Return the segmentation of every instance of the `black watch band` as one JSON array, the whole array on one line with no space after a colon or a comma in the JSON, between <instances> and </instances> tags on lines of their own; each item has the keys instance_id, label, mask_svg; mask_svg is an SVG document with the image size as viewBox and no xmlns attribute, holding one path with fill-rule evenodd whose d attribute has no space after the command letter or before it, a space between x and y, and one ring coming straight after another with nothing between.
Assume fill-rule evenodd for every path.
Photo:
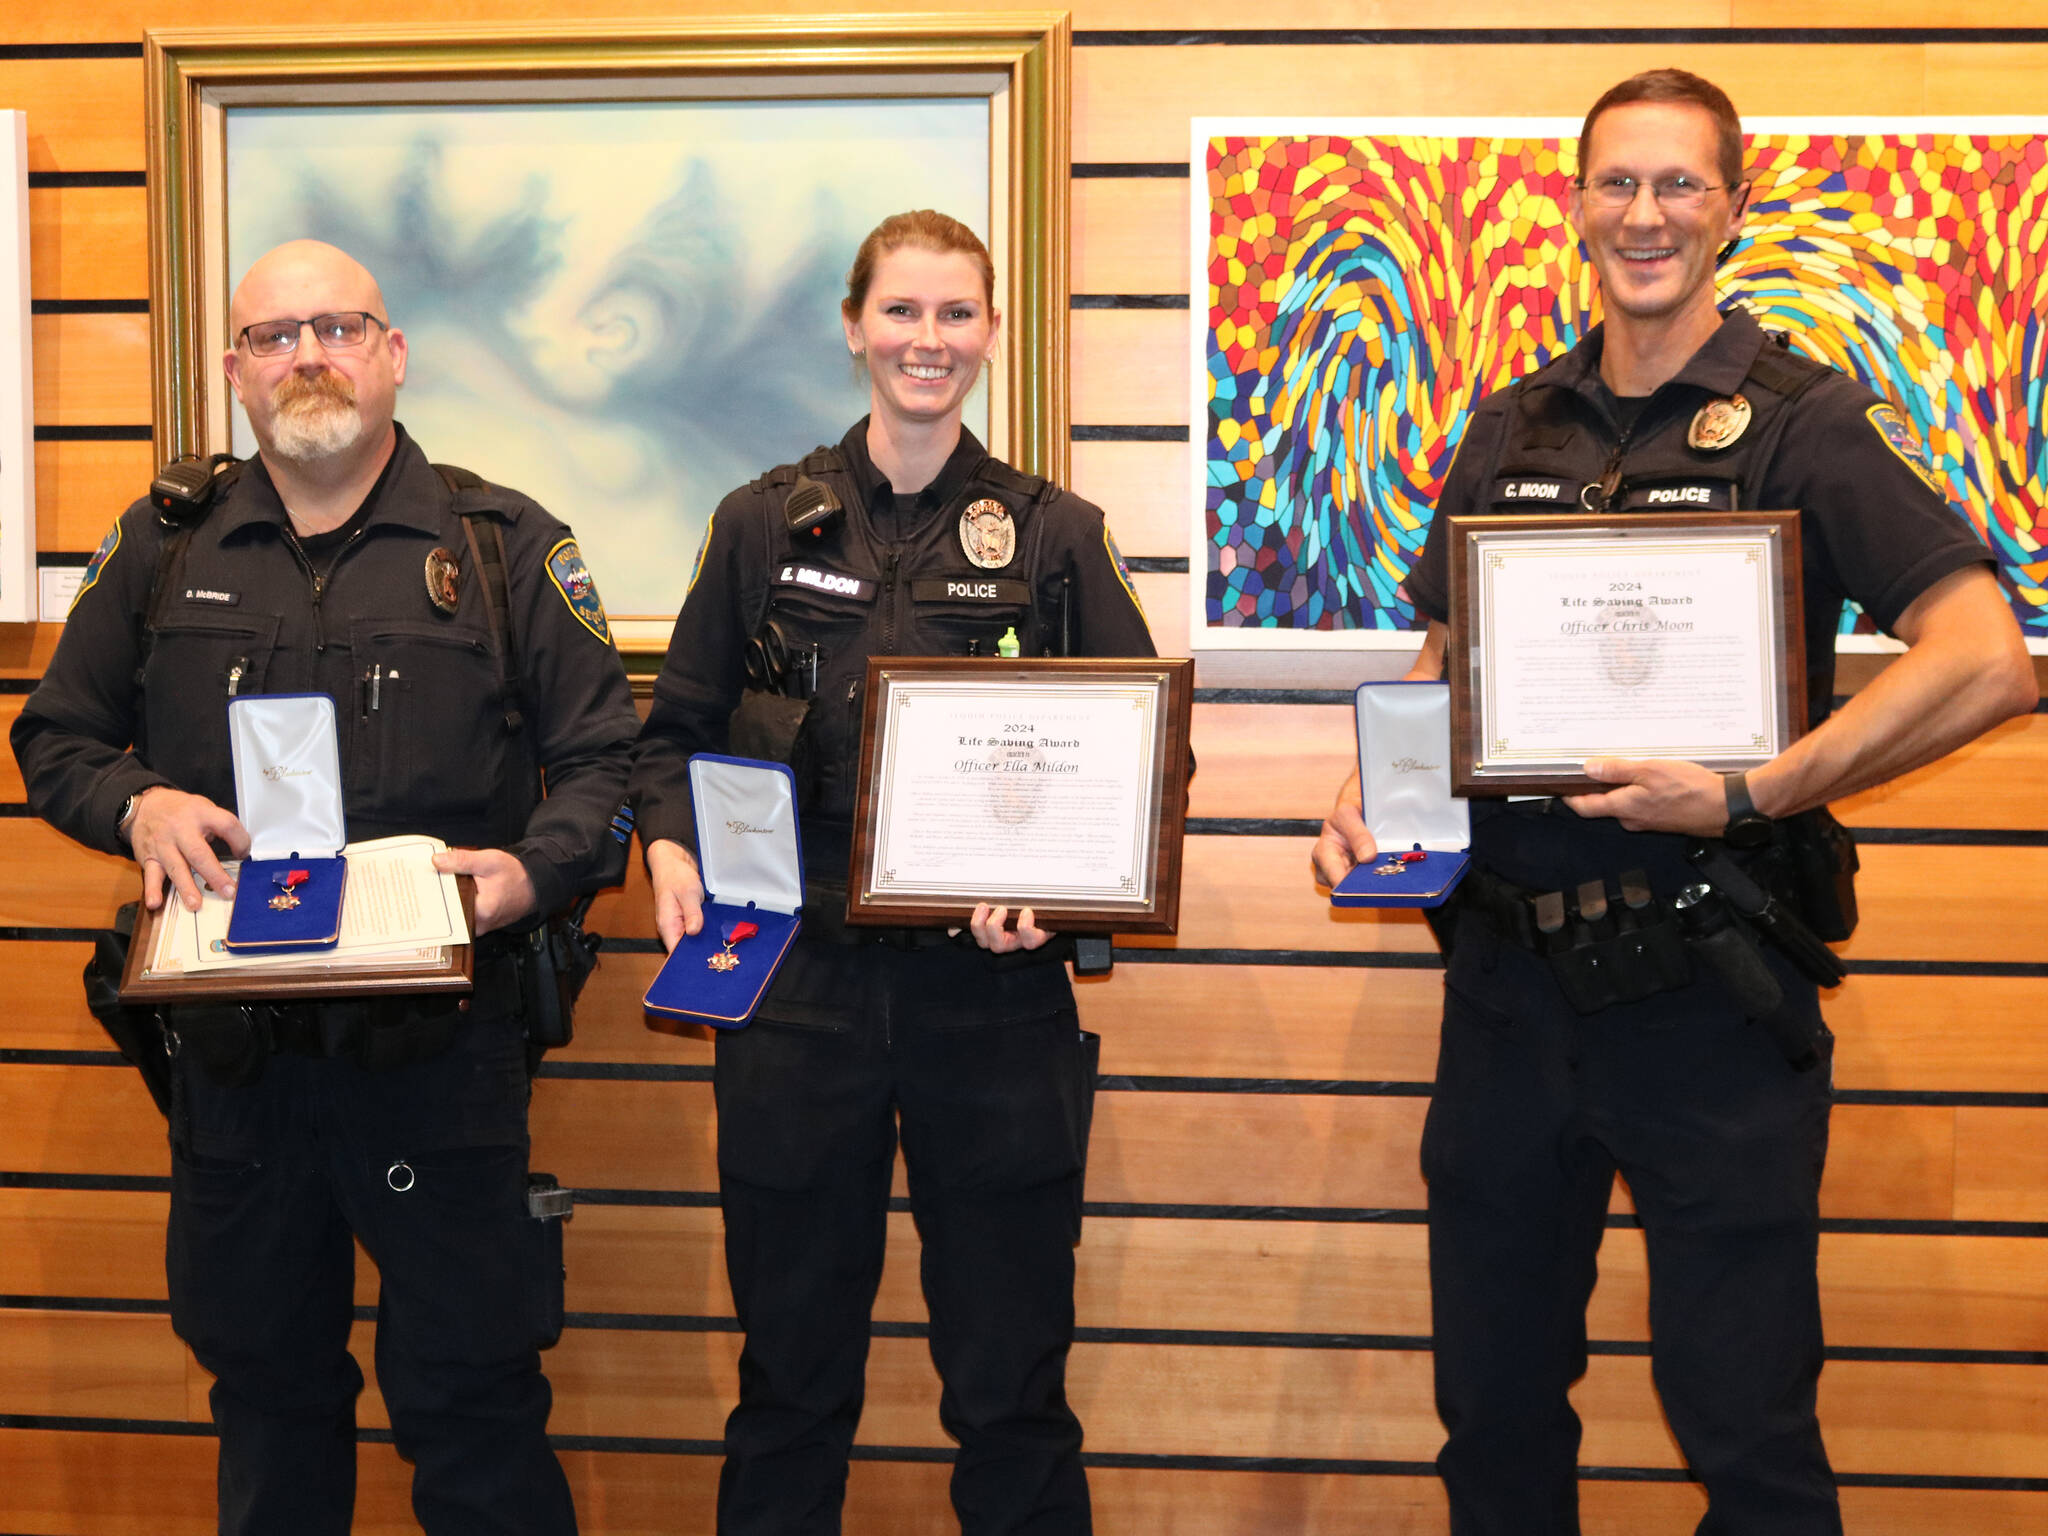
<instances>
[{"instance_id":1,"label":"black watch band","mask_svg":"<svg viewBox=\"0 0 2048 1536\"><path fill-rule=\"evenodd\" d=\"M1774 824L1772 818L1759 811L1752 800L1744 771L1723 775L1728 811L1728 821L1721 838L1728 846L1741 850L1757 849L1770 840Z\"/></svg>"}]
</instances>

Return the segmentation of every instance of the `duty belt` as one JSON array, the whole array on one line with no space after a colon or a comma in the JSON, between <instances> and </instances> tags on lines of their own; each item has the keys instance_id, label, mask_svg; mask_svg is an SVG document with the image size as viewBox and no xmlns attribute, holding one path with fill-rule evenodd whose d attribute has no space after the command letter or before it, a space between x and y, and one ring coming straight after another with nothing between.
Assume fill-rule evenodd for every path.
<instances>
[{"instance_id":1,"label":"duty belt","mask_svg":"<svg viewBox=\"0 0 2048 1536\"><path fill-rule=\"evenodd\" d=\"M1583 1015L1684 987L1694 979L1691 959L1672 907L1652 893L1646 874L1638 869L1580 883L1571 891L1536 891L1481 868L1472 870L1458 889L1459 916L1482 915L1501 939L1546 960L1568 1002Z\"/></svg>"}]
</instances>

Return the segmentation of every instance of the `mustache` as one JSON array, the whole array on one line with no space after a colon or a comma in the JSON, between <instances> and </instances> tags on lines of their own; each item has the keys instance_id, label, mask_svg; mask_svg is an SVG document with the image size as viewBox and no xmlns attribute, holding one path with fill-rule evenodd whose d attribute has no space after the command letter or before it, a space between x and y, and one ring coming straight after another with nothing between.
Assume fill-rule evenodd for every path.
<instances>
[{"instance_id":1,"label":"mustache","mask_svg":"<svg viewBox=\"0 0 2048 1536\"><path fill-rule=\"evenodd\" d=\"M273 394L273 408L281 414L294 414L330 406L353 410L358 402L353 382L329 368L314 374L292 373L279 383Z\"/></svg>"}]
</instances>

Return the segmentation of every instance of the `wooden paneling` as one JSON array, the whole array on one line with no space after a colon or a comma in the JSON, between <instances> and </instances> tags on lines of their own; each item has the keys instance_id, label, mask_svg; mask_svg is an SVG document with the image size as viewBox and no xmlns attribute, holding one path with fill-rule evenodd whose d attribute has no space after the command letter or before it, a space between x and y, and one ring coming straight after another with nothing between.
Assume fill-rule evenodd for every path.
<instances>
[{"instance_id":1,"label":"wooden paneling","mask_svg":"<svg viewBox=\"0 0 2048 1536\"><path fill-rule=\"evenodd\" d=\"M174 1420L187 1418L187 1352L162 1316L0 1309L0 1413Z\"/></svg>"},{"instance_id":2,"label":"wooden paneling","mask_svg":"<svg viewBox=\"0 0 2048 1536\"><path fill-rule=\"evenodd\" d=\"M31 291L33 299L83 300L148 298L149 286L147 259L146 191L141 188L35 188L29 192Z\"/></svg>"},{"instance_id":3,"label":"wooden paneling","mask_svg":"<svg viewBox=\"0 0 2048 1536\"><path fill-rule=\"evenodd\" d=\"M1416 1208L1424 1202L1417 1155L1425 1099L1113 1092L1098 1097L1087 1196L1101 1202ZM2041 1219L2037 1149L2048 1137L2048 1110L1971 1108L1968 1137L1958 1141L1955 1110L1936 1106L1849 1105L1837 1109L1822 1212L1835 1217ZM574 1186L650 1190L715 1188L714 1131L709 1084L549 1080L538 1086L534 1106L535 1161ZM133 1072L117 1066L0 1065L0 1168L111 1174L163 1174L166 1166L162 1123ZM1957 1210L1958 1191L1969 1191L1969 1211Z\"/></svg>"},{"instance_id":4,"label":"wooden paneling","mask_svg":"<svg viewBox=\"0 0 2048 1536\"><path fill-rule=\"evenodd\" d=\"M1070 477L1074 491L1103 508L1111 530L1125 556L1185 558L1189 546L1190 498L1189 447L1182 443L1118 442L1078 442L1071 445Z\"/></svg>"},{"instance_id":5,"label":"wooden paneling","mask_svg":"<svg viewBox=\"0 0 2048 1536\"><path fill-rule=\"evenodd\" d=\"M1840 951L1851 960L2048 961L2048 928L2039 923L2033 894L2048 877L2048 849L1878 845L1864 849L1858 887L1862 919L1857 935ZM1433 953L1435 943L1418 914L1390 909L1332 909L1312 885L1305 837L1193 836L1186 841L1182 882L1182 921L1177 940L1134 935L1132 947ZM86 851L37 820L0 818L0 924L98 927L137 889L134 867L125 860ZM628 885L594 907L593 927L620 935L651 933L650 902L644 874L635 860Z\"/></svg>"},{"instance_id":6,"label":"wooden paneling","mask_svg":"<svg viewBox=\"0 0 2048 1536\"><path fill-rule=\"evenodd\" d=\"M94 551L123 508L146 492L155 466L151 443L144 441L37 442L35 453L38 550L80 552ZM55 636L59 625L42 626Z\"/></svg>"},{"instance_id":7,"label":"wooden paneling","mask_svg":"<svg viewBox=\"0 0 2048 1536\"><path fill-rule=\"evenodd\" d=\"M1097 1452L1426 1461L1441 1442L1426 1351L1082 1343L1073 1347L1068 1394ZM1837 1361L1821 1377L1821 1412L1838 1470L1986 1477L2026 1476L2048 1450L2041 1372L2029 1366ZM208 1378L193 1367L165 1318L22 1311L0 1314L0 1411L204 1421ZM716 1440L736 1392L737 1334L570 1330L545 1361L555 1400L549 1427L556 1433ZM1595 1356L1573 1399L1587 1425L1583 1459L1590 1465L1670 1467L1680 1458L1658 1411L1647 1357ZM867 1398L858 1444L938 1447L947 1443L937 1421L937 1383L924 1339L884 1337L871 1344ZM350 1343L371 1382L375 1326L359 1323ZM360 1423L381 1428L389 1420L373 1383L359 1404ZM1372 1403L1372 1414L1329 1413L1334 1403Z\"/></svg>"},{"instance_id":8,"label":"wooden paneling","mask_svg":"<svg viewBox=\"0 0 2048 1536\"><path fill-rule=\"evenodd\" d=\"M1576 123L1604 89L1632 73L1672 63L1670 44L1577 44L1538 51L1524 44L1420 46L1384 45L1306 50L1295 46L1203 46L1172 48L1075 50L1075 161L1187 161L1190 116L1470 116L1556 117ZM1915 44L1839 45L1813 50L1805 67L1787 68L1785 50L1751 45L1688 44L1684 64L1720 84L1752 116L1923 112L1925 51ZM1974 106L1939 110L2025 111L2031 80L2024 67L2008 66L2003 48L1968 51L1980 84Z\"/></svg>"},{"instance_id":9,"label":"wooden paneling","mask_svg":"<svg viewBox=\"0 0 2048 1536\"><path fill-rule=\"evenodd\" d=\"M1957 1110L1956 1208L1960 1219L2048 1222L2048 1113L2030 1127L2031 1134L2014 1134L2015 1126L1983 1108L1965 1107Z\"/></svg>"},{"instance_id":10,"label":"wooden paneling","mask_svg":"<svg viewBox=\"0 0 2048 1536\"><path fill-rule=\"evenodd\" d=\"M1253 1536L1431 1536L1444 1530L1443 1494L1433 1478L1111 1467L1088 1476L1097 1527L1120 1536L1178 1536L1214 1532ZM9 1478L0 1484L0 1519L12 1528L78 1536L209 1536L215 1527L212 1495L215 1443L209 1440L32 1430L8 1432ZM585 1527L619 1536L709 1536L718 1463L713 1457L567 1452L561 1456ZM2036 1536L2048 1514L2048 1494L2012 1491L1849 1488L1842 1495L1846 1524L1860 1536ZM946 1500L947 1465L859 1461L850 1470L845 1529L901 1536L951 1536L958 1528ZM1582 1485L1582 1519L1586 1536L1655 1536L1689 1530L1704 1509L1700 1492L1691 1485L1605 1481ZM407 1499L411 1471L387 1445L361 1446L356 1536L417 1536Z\"/></svg>"},{"instance_id":11,"label":"wooden paneling","mask_svg":"<svg viewBox=\"0 0 2048 1536\"><path fill-rule=\"evenodd\" d=\"M1990 48L1959 44L1932 44L1927 47L1925 113L1971 116L1994 112L2026 112L2048 97L2048 47L2033 43L2003 43ZM2033 27L2042 24L2038 7L2031 7Z\"/></svg>"},{"instance_id":12,"label":"wooden paneling","mask_svg":"<svg viewBox=\"0 0 2048 1536\"><path fill-rule=\"evenodd\" d=\"M0 59L0 99L28 115L28 168L31 173L50 171L142 171L145 165L142 61L138 59ZM11 13L5 30L10 42L19 35Z\"/></svg>"},{"instance_id":13,"label":"wooden paneling","mask_svg":"<svg viewBox=\"0 0 2048 1536\"><path fill-rule=\"evenodd\" d=\"M1189 419L1188 320L1184 312L1157 310L1078 310L1071 315L1072 420L1078 425L1131 424L1185 424Z\"/></svg>"},{"instance_id":14,"label":"wooden paneling","mask_svg":"<svg viewBox=\"0 0 2048 1536\"><path fill-rule=\"evenodd\" d=\"M1415 1223L1253 1221L1089 1216L1078 1255L1077 1306L1081 1327L1422 1336L1431 1331L1424 1228ZM1836 1346L1933 1350L2048 1350L2048 1266L2040 1265L2037 1238L1829 1232L1821 1240L1820 1273L1829 1341ZM14 1239L0 1249L0 1295L162 1299L165 1195L114 1191L0 1190L0 1220ZM567 1230L568 1308L575 1313L731 1317L724 1270L721 1217L715 1208L584 1205ZM1588 1328L1595 1339L1647 1339L1647 1272L1642 1232L1617 1228L1606 1235ZM890 1215L888 1258L874 1316L884 1321L925 1321L917 1267L918 1241L908 1213ZM359 1258L357 1299L373 1305L378 1287L373 1265Z\"/></svg>"},{"instance_id":15,"label":"wooden paneling","mask_svg":"<svg viewBox=\"0 0 2048 1536\"><path fill-rule=\"evenodd\" d=\"M33 318L35 420L38 425L148 424L151 418L149 387L149 320L145 314L87 314L38 315Z\"/></svg>"},{"instance_id":16,"label":"wooden paneling","mask_svg":"<svg viewBox=\"0 0 2048 1536\"><path fill-rule=\"evenodd\" d=\"M1083 0L1068 8L1077 31L1175 28L1226 29L1257 25L1308 28L1372 28L1524 26L1529 14L1501 0L1447 0L1422 14L1396 0L1291 0L1251 18L1231 0L1191 0L1163 13L1156 0ZM281 24L276 8L259 0L104 0L89 10L37 9L9 21L9 40L47 42L138 41L145 27L263 27ZM472 23L478 12L472 0L357 0L345 12L348 25ZM717 0L608 0L606 18L663 20L694 16L726 17L735 13ZM547 24L563 17L559 0L494 0L487 13L490 22ZM1598 27L1641 26L1641 11L1624 0L1597 0L1573 13L1575 26ZM816 14L813 0L752 0L745 15ZM1687 10L1686 25L1706 28L1727 25L1730 6L1723 0ZM930 0L867 0L863 13L930 12ZM1837 15L1835 21L1861 24L1854 15Z\"/></svg>"},{"instance_id":17,"label":"wooden paneling","mask_svg":"<svg viewBox=\"0 0 2048 1536\"><path fill-rule=\"evenodd\" d=\"M1190 181L1182 178L1084 178L1071 182L1071 208L1074 254L1069 283L1075 294L1147 294L1187 292L1190 281Z\"/></svg>"}]
</instances>

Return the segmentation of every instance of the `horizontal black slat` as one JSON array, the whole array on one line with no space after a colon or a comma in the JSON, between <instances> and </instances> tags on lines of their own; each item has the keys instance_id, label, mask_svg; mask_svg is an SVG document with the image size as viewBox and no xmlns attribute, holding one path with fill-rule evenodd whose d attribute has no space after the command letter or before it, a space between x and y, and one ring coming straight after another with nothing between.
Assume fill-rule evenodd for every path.
<instances>
[{"instance_id":1,"label":"horizontal black slat","mask_svg":"<svg viewBox=\"0 0 2048 1536\"><path fill-rule=\"evenodd\" d=\"M38 442L107 441L152 441L152 428L146 424L56 425L38 424L34 428L34 440Z\"/></svg>"},{"instance_id":2,"label":"horizontal black slat","mask_svg":"<svg viewBox=\"0 0 2048 1536\"><path fill-rule=\"evenodd\" d=\"M139 171L32 171L28 173L29 190L82 188L147 188L146 174Z\"/></svg>"},{"instance_id":3,"label":"horizontal black slat","mask_svg":"<svg viewBox=\"0 0 2048 1536\"><path fill-rule=\"evenodd\" d=\"M141 42L47 42L0 44L0 60L37 60L142 59L145 53Z\"/></svg>"},{"instance_id":4,"label":"horizontal black slat","mask_svg":"<svg viewBox=\"0 0 2048 1536\"><path fill-rule=\"evenodd\" d=\"M1071 179L1189 179L1189 166L1184 160L1163 162L1075 162L1070 167Z\"/></svg>"},{"instance_id":5,"label":"horizontal black slat","mask_svg":"<svg viewBox=\"0 0 2048 1536\"><path fill-rule=\"evenodd\" d=\"M1070 296L1070 308L1076 310L1189 310L1189 296L1185 293L1157 293L1153 294L1074 294Z\"/></svg>"},{"instance_id":6,"label":"horizontal black slat","mask_svg":"<svg viewBox=\"0 0 2048 1536\"><path fill-rule=\"evenodd\" d=\"M147 314L150 302L146 299L32 299L31 304L31 315L132 314Z\"/></svg>"},{"instance_id":7,"label":"horizontal black slat","mask_svg":"<svg viewBox=\"0 0 2048 1536\"><path fill-rule=\"evenodd\" d=\"M1076 425L1069 427L1070 442L1143 442L1148 443L1187 442L1189 429L1184 425L1139 424L1133 425Z\"/></svg>"}]
</instances>

